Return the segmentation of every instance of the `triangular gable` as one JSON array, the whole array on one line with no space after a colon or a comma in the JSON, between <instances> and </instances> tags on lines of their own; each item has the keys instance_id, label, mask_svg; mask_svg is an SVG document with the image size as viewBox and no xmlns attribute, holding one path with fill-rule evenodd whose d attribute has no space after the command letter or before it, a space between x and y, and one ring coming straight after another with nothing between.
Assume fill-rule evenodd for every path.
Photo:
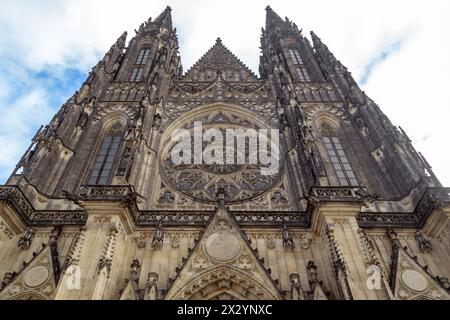
<instances>
[{"instance_id":1,"label":"triangular gable","mask_svg":"<svg viewBox=\"0 0 450 320\"><path fill-rule=\"evenodd\" d=\"M57 258L52 255L51 247L46 245L39 253L34 254L34 258L28 263L24 263L24 268L17 273L13 279L0 293L0 300L16 299L21 300L32 300L53 299L56 293L58 277L59 276L54 274L54 270L56 270L60 267L55 268L54 264Z\"/></svg>"},{"instance_id":2,"label":"triangular gable","mask_svg":"<svg viewBox=\"0 0 450 320\"><path fill-rule=\"evenodd\" d=\"M223 73L229 71L240 74L247 80L257 81L258 80L255 74L243 63L228 49L223 45L221 40L217 39L215 45L204 54L202 58L191 67L182 80L195 81L201 79L213 81L218 70Z\"/></svg>"},{"instance_id":3,"label":"triangular gable","mask_svg":"<svg viewBox=\"0 0 450 320\"><path fill-rule=\"evenodd\" d=\"M328 300L328 298L324 291L322 287L318 282L314 287L312 296L312 300Z\"/></svg>"},{"instance_id":4,"label":"triangular gable","mask_svg":"<svg viewBox=\"0 0 450 320\"><path fill-rule=\"evenodd\" d=\"M394 298L398 300L432 299L443 300L450 300L450 295L417 261L417 259L412 257L405 249L400 247L397 254L397 264L393 267L397 269L394 270L395 279L392 280Z\"/></svg>"},{"instance_id":5,"label":"triangular gable","mask_svg":"<svg viewBox=\"0 0 450 320\"><path fill-rule=\"evenodd\" d=\"M256 258L254 253L240 230L225 208L219 208L204 234L180 270L176 279L169 288L164 299L186 300L211 299L252 299L271 300L282 299L279 290L260 260Z\"/></svg>"},{"instance_id":6,"label":"triangular gable","mask_svg":"<svg viewBox=\"0 0 450 320\"><path fill-rule=\"evenodd\" d=\"M132 280L129 280L127 284L120 297L120 300L140 300L138 293L138 287L136 282Z\"/></svg>"}]
</instances>

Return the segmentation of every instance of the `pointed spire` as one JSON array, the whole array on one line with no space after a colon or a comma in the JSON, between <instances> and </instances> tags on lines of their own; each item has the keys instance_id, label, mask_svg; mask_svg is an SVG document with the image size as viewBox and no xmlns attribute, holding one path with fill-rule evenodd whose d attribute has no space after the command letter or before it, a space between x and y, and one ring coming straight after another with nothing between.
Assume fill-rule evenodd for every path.
<instances>
[{"instance_id":1,"label":"pointed spire","mask_svg":"<svg viewBox=\"0 0 450 320\"><path fill-rule=\"evenodd\" d=\"M310 32L313 43L313 45L315 50L318 54L323 63L322 67L326 72L331 73L334 71L335 66L343 67L340 62L336 59L334 55L329 49L316 34L312 31Z\"/></svg>"},{"instance_id":2,"label":"pointed spire","mask_svg":"<svg viewBox=\"0 0 450 320\"><path fill-rule=\"evenodd\" d=\"M265 10L266 10L266 30L270 30L268 29L275 27L273 26L279 25L284 23L284 20L269 6L267 6Z\"/></svg>"},{"instance_id":3,"label":"pointed spire","mask_svg":"<svg viewBox=\"0 0 450 320\"><path fill-rule=\"evenodd\" d=\"M153 21L153 23L160 26L160 27L164 27L171 31L172 27L172 19L171 12L172 10L170 6L167 6L165 10Z\"/></svg>"}]
</instances>

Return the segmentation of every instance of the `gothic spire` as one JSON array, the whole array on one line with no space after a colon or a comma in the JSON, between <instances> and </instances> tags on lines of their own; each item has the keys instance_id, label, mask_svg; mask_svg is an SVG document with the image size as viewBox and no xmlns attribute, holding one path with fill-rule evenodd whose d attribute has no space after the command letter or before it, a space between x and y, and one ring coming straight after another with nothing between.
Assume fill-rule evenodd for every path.
<instances>
[{"instance_id":1,"label":"gothic spire","mask_svg":"<svg viewBox=\"0 0 450 320\"><path fill-rule=\"evenodd\" d=\"M327 67L331 68L330 70L334 69L335 64L340 64L340 62L336 59L334 55L329 49L316 34L312 31L310 32L313 43L314 48L316 51L321 57L325 64L328 64Z\"/></svg>"},{"instance_id":2,"label":"gothic spire","mask_svg":"<svg viewBox=\"0 0 450 320\"><path fill-rule=\"evenodd\" d=\"M276 26L284 23L283 19L269 6L267 6L266 9L266 30L268 30Z\"/></svg>"},{"instance_id":3,"label":"gothic spire","mask_svg":"<svg viewBox=\"0 0 450 320\"><path fill-rule=\"evenodd\" d=\"M172 10L170 6L167 6L166 8L154 21L155 24L161 27L164 27L169 30L172 30L172 19L171 12Z\"/></svg>"}]
</instances>

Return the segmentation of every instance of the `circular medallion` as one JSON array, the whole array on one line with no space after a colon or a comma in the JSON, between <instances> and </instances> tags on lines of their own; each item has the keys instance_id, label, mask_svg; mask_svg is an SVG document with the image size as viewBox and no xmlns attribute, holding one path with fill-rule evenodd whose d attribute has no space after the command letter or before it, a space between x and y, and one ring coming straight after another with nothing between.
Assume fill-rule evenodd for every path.
<instances>
[{"instance_id":1,"label":"circular medallion","mask_svg":"<svg viewBox=\"0 0 450 320\"><path fill-rule=\"evenodd\" d=\"M49 277L49 272L47 268L43 266L36 266L29 270L26 274L24 278L25 283L28 287L33 288L39 287L45 283Z\"/></svg>"},{"instance_id":2,"label":"circular medallion","mask_svg":"<svg viewBox=\"0 0 450 320\"><path fill-rule=\"evenodd\" d=\"M420 273L418 271L412 270L407 270L402 273L401 278L402 282L410 289L414 291L419 292L425 291L428 287L428 282L424 276Z\"/></svg>"},{"instance_id":3,"label":"circular medallion","mask_svg":"<svg viewBox=\"0 0 450 320\"><path fill-rule=\"evenodd\" d=\"M241 248L238 239L234 235L226 233L215 233L209 237L206 243L206 250L208 255L213 259L217 261L224 262L229 261L237 257L239 253Z\"/></svg>"}]
</instances>

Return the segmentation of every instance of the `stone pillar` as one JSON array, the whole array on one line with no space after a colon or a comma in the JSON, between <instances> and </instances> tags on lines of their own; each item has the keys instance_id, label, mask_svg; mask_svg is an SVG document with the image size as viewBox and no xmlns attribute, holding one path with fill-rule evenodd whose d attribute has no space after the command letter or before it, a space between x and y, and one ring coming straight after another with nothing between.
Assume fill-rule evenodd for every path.
<instances>
[{"instance_id":1,"label":"stone pillar","mask_svg":"<svg viewBox=\"0 0 450 320\"><path fill-rule=\"evenodd\" d=\"M118 298L111 296L111 290L107 290L113 285L107 282L112 281L111 273L117 269L122 269L127 262L121 256L121 252L126 244L125 240L129 232L125 226L124 220L127 213L125 208L117 203L105 202L87 202L83 206L88 215L86 226L82 228L78 240L76 241L72 250L72 262L64 268L64 272L57 291L56 299L61 300L76 300L105 299Z\"/></svg>"},{"instance_id":2,"label":"stone pillar","mask_svg":"<svg viewBox=\"0 0 450 320\"><path fill-rule=\"evenodd\" d=\"M383 281L379 281L380 287L377 289L368 283L372 268L374 267L370 262L364 250L360 232L356 218L360 210L360 206L354 204L332 203L323 203L318 206L316 213L315 230L327 239L334 271L334 277L339 288L342 299L353 299L357 300L370 299L390 299Z\"/></svg>"}]
</instances>

